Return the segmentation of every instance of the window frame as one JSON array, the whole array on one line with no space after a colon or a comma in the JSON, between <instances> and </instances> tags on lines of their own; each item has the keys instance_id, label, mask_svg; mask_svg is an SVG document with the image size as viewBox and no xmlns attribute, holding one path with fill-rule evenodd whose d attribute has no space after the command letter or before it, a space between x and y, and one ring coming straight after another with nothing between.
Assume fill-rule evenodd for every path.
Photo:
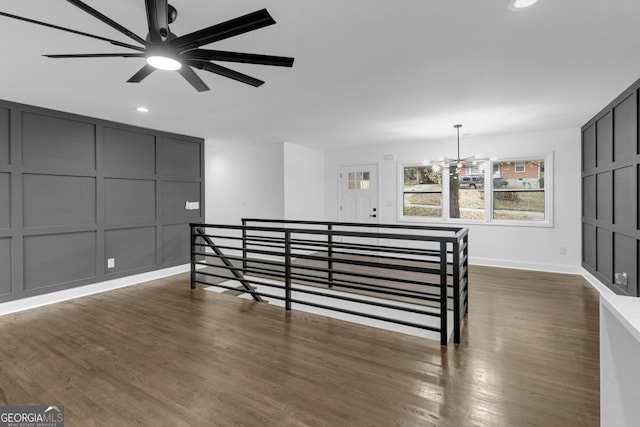
<instances>
[{"instance_id":1,"label":"window frame","mask_svg":"<svg viewBox=\"0 0 640 427\"><path fill-rule=\"evenodd\" d=\"M442 209L440 217L430 217L404 216L404 167L420 167L425 166L422 162L400 161L396 162L398 182L396 186L397 196L397 211L396 221L401 222L428 223L435 225L453 224L507 226L542 227L553 227L553 193L554 187L553 174L554 170L553 159L553 152L522 155L494 157L489 161L490 165L485 168L484 177L485 183L484 187L485 195L485 218L480 220L449 218L450 201L450 187L449 179L444 178L448 175L448 168L442 168ZM494 165L503 162L518 162L525 163L534 160L544 160L544 182L545 220L537 220L493 219L494 188L493 184L494 174Z\"/></svg>"},{"instance_id":2,"label":"window frame","mask_svg":"<svg viewBox=\"0 0 640 427\"><path fill-rule=\"evenodd\" d=\"M405 183L404 178L405 168L418 168L433 167L433 165L425 165L424 163L414 162L398 164L398 169L400 186L401 190L399 192L399 217L406 218L405 220L409 222L422 222L426 220L429 222L441 219L445 208L444 191L444 178L442 178L441 189L440 191L433 191L415 192L412 194L440 194L441 202L440 206L441 214L440 216L413 216L404 214L404 210L405 194L413 192L404 192L404 185ZM443 173L444 169L441 169L441 173Z\"/></svg>"}]
</instances>

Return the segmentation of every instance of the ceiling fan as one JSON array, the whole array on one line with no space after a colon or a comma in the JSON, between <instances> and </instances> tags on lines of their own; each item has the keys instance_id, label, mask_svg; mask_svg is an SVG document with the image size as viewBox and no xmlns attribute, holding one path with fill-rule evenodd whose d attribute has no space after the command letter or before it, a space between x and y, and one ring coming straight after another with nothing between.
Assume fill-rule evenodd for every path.
<instances>
[{"instance_id":1,"label":"ceiling fan","mask_svg":"<svg viewBox=\"0 0 640 427\"><path fill-rule=\"evenodd\" d=\"M139 83L157 69L177 70L199 93L210 89L192 68L204 70L256 87L263 85L263 81L212 62L211 61L231 62L288 67L293 67L294 58L256 54L204 49L199 47L274 24L275 21L265 8L182 36L177 36L170 31L169 26L177 17L177 10L165 0L145 0L149 34L144 39L80 0L65 0L91 15L143 46L138 46L36 20L10 14L0 11L0 15L11 18L108 42L114 45L136 51L125 53L68 54L43 55L50 58L107 58L112 57L135 58L145 58L147 63L126 82Z\"/></svg>"}]
</instances>

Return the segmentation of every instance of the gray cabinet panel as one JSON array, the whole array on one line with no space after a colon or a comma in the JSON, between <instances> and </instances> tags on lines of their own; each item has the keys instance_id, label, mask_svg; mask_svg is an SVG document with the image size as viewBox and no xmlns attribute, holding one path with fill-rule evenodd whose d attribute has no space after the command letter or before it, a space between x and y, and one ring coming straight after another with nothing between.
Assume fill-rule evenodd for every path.
<instances>
[{"instance_id":1,"label":"gray cabinet panel","mask_svg":"<svg viewBox=\"0 0 640 427\"><path fill-rule=\"evenodd\" d=\"M95 170L96 160L95 128L94 124L31 113L23 113L22 139L23 159L23 165L25 166L47 170L58 170L66 172L83 172Z\"/></svg>"},{"instance_id":2,"label":"gray cabinet panel","mask_svg":"<svg viewBox=\"0 0 640 427\"><path fill-rule=\"evenodd\" d=\"M11 238L0 238L0 295L10 294L12 291L12 269Z\"/></svg>"},{"instance_id":3,"label":"gray cabinet panel","mask_svg":"<svg viewBox=\"0 0 640 427\"><path fill-rule=\"evenodd\" d=\"M596 187L595 178L594 174L583 178L583 216L589 218L596 219Z\"/></svg>"},{"instance_id":4,"label":"gray cabinet panel","mask_svg":"<svg viewBox=\"0 0 640 427\"><path fill-rule=\"evenodd\" d=\"M614 286L618 288L622 293L626 293L627 295L638 296L637 282L636 259L637 259L636 250L636 239L616 233L614 235L614 273L627 273L627 286L616 284L614 279Z\"/></svg>"},{"instance_id":5,"label":"gray cabinet panel","mask_svg":"<svg viewBox=\"0 0 640 427\"><path fill-rule=\"evenodd\" d=\"M596 132L597 136L596 143L596 162L598 167L606 166L612 162L613 143L613 137L612 114L609 112L596 122Z\"/></svg>"},{"instance_id":6,"label":"gray cabinet panel","mask_svg":"<svg viewBox=\"0 0 640 427\"><path fill-rule=\"evenodd\" d=\"M10 162L10 143L9 145L10 137L10 115L9 110L4 108L0 108L0 165L8 165Z\"/></svg>"},{"instance_id":7,"label":"gray cabinet panel","mask_svg":"<svg viewBox=\"0 0 640 427\"><path fill-rule=\"evenodd\" d=\"M190 229L188 224L178 224L176 225L170 225L162 227L162 254L164 263L175 262L190 262Z\"/></svg>"},{"instance_id":8,"label":"gray cabinet panel","mask_svg":"<svg viewBox=\"0 0 640 427\"><path fill-rule=\"evenodd\" d=\"M614 181L613 179L614 205L614 224L621 226L630 232L636 228L636 190L635 185L636 181L635 166L624 167L613 171Z\"/></svg>"},{"instance_id":9,"label":"gray cabinet panel","mask_svg":"<svg viewBox=\"0 0 640 427\"><path fill-rule=\"evenodd\" d=\"M583 247L583 262L588 266L595 271L596 269L596 227L591 224L583 223L583 233L582 237Z\"/></svg>"},{"instance_id":10,"label":"gray cabinet panel","mask_svg":"<svg viewBox=\"0 0 640 427\"><path fill-rule=\"evenodd\" d=\"M138 228L107 230L105 233L105 259L113 258L115 262L115 267L106 269L107 274L126 271L144 267L152 266L156 264L156 227L142 227Z\"/></svg>"},{"instance_id":11,"label":"gray cabinet panel","mask_svg":"<svg viewBox=\"0 0 640 427\"><path fill-rule=\"evenodd\" d=\"M582 149L583 161L583 171L591 170L596 167L596 140L595 125L592 125L583 131Z\"/></svg>"},{"instance_id":12,"label":"gray cabinet panel","mask_svg":"<svg viewBox=\"0 0 640 427\"><path fill-rule=\"evenodd\" d=\"M613 219L613 197L612 176L611 172L599 173L596 178L597 198L597 219L606 222L611 223Z\"/></svg>"},{"instance_id":13,"label":"gray cabinet panel","mask_svg":"<svg viewBox=\"0 0 640 427\"><path fill-rule=\"evenodd\" d=\"M606 229L597 228L597 248L596 252L597 256L596 262L597 266L597 270L610 284L612 281L612 266L613 251L612 232Z\"/></svg>"},{"instance_id":14,"label":"gray cabinet panel","mask_svg":"<svg viewBox=\"0 0 640 427\"><path fill-rule=\"evenodd\" d=\"M614 109L614 161L619 161L635 155L637 150L636 133L637 126L636 119L636 107L635 103L636 97L633 95L628 97L620 103Z\"/></svg>"},{"instance_id":15,"label":"gray cabinet panel","mask_svg":"<svg viewBox=\"0 0 640 427\"><path fill-rule=\"evenodd\" d=\"M156 160L155 137L152 135L119 129L106 127L105 126L103 139L104 159L103 163L104 169L106 175L153 175L156 171Z\"/></svg>"},{"instance_id":16,"label":"gray cabinet panel","mask_svg":"<svg viewBox=\"0 0 640 427\"><path fill-rule=\"evenodd\" d=\"M196 177L201 177L200 162L200 144L198 143L168 138L162 138L162 155L161 159L162 169L162 176L169 176Z\"/></svg>"},{"instance_id":17,"label":"gray cabinet panel","mask_svg":"<svg viewBox=\"0 0 640 427\"><path fill-rule=\"evenodd\" d=\"M197 222L200 217L200 212L203 207L200 198L200 182L185 182L163 181L162 186L162 223L176 223L181 222L186 223L193 222ZM185 210L185 204L187 201L192 202L200 202L200 209L194 210Z\"/></svg>"},{"instance_id":18,"label":"gray cabinet panel","mask_svg":"<svg viewBox=\"0 0 640 427\"><path fill-rule=\"evenodd\" d=\"M24 285L26 290L30 290L96 277L96 232L80 232L74 233L27 236L24 239Z\"/></svg>"},{"instance_id":19,"label":"gray cabinet panel","mask_svg":"<svg viewBox=\"0 0 640 427\"><path fill-rule=\"evenodd\" d=\"M10 173L0 173L0 229L5 228L11 228L11 202L10 179Z\"/></svg>"},{"instance_id":20,"label":"gray cabinet panel","mask_svg":"<svg viewBox=\"0 0 640 427\"><path fill-rule=\"evenodd\" d=\"M24 174L23 179L23 218L25 227L53 226L64 225L81 225L94 224L96 220L96 178L67 176Z\"/></svg>"},{"instance_id":21,"label":"gray cabinet panel","mask_svg":"<svg viewBox=\"0 0 640 427\"><path fill-rule=\"evenodd\" d=\"M104 179L105 211L105 221L108 224L144 221L151 222L156 220L156 186L155 181L145 180L117 179Z\"/></svg>"}]
</instances>

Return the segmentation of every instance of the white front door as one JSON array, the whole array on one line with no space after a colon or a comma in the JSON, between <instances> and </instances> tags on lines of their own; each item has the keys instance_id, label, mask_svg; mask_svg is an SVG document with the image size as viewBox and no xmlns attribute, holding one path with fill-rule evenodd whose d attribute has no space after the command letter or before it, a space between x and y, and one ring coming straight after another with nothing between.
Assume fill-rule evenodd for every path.
<instances>
[{"instance_id":1,"label":"white front door","mask_svg":"<svg viewBox=\"0 0 640 427\"><path fill-rule=\"evenodd\" d=\"M342 222L368 223L378 223L378 168L376 164L370 165L342 166L340 170L339 181L340 179L340 196L339 217Z\"/></svg>"}]
</instances>

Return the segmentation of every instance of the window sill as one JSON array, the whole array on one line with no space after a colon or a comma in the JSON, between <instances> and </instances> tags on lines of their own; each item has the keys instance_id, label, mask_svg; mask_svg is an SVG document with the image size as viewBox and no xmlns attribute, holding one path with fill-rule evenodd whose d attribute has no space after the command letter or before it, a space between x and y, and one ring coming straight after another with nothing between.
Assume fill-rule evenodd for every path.
<instances>
[{"instance_id":1,"label":"window sill","mask_svg":"<svg viewBox=\"0 0 640 427\"><path fill-rule=\"evenodd\" d=\"M493 220L489 221L485 220L446 219L438 218L403 217L399 215L397 221L403 223L413 223L422 224L427 223L435 225L445 225L449 226L454 225L493 226L521 227L544 228L553 228L553 223L547 220L543 221L520 221L498 220Z\"/></svg>"}]
</instances>

